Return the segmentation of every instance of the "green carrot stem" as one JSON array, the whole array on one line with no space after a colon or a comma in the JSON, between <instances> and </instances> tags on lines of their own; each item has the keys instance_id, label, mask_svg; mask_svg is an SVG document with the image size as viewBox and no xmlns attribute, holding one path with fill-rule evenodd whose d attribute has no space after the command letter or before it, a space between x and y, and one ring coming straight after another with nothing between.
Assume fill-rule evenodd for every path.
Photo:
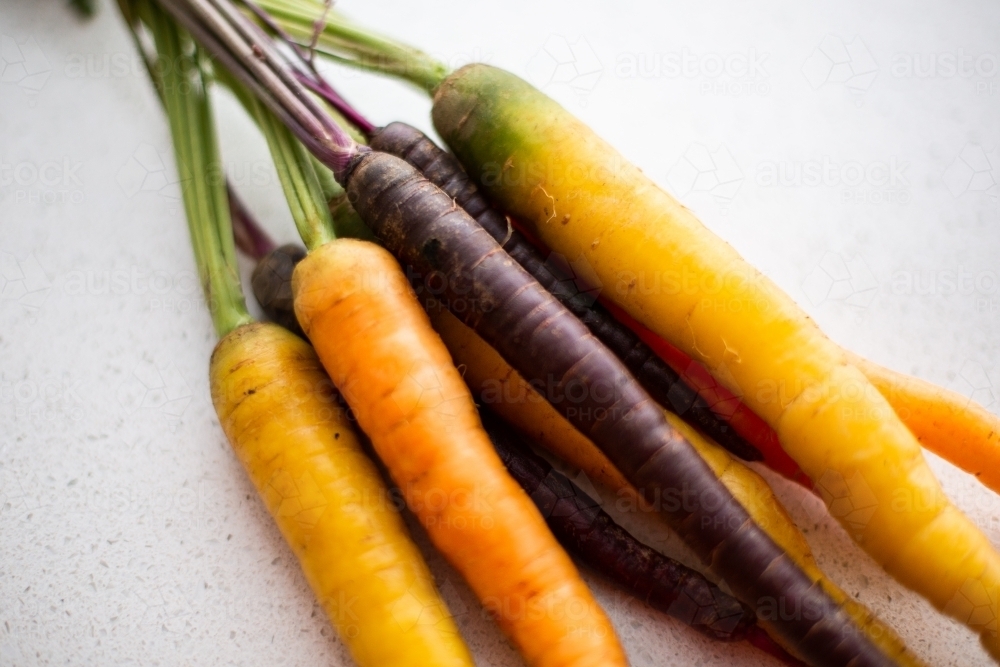
<instances>
[{"instance_id":1,"label":"green carrot stem","mask_svg":"<svg viewBox=\"0 0 1000 667\"><path fill-rule=\"evenodd\" d=\"M299 234L307 248L312 250L335 238L334 227L325 195L324 183L329 180L338 191L343 191L335 182L331 171L324 166L318 174L317 162L303 145L279 119L247 90L245 86L223 71L219 71L219 80L226 84L255 121L264 136L270 150L283 191Z\"/></svg>"},{"instance_id":2,"label":"green carrot stem","mask_svg":"<svg viewBox=\"0 0 1000 667\"><path fill-rule=\"evenodd\" d=\"M316 44L316 50L333 59L358 68L390 75L406 80L428 92L433 91L449 73L449 68L424 52L355 24L334 10L327 12L323 3L315 0L256 0L256 4L269 13L282 28L306 46L312 42L315 23L325 17L325 21Z\"/></svg>"},{"instance_id":3,"label":"green carrot stem","mask_svg":"<svg viewBox=\"0 0 1000 667\"><path fill-rule=\"evenodd\" d=\"M181 177L182 195L199 274L216 331L221 338L237 327L250 321L241 288L230 221L230 214L210 102L200 61L201 55L198 49L190 50L191 40L155 3L143 3L141 11L154 39L160 62L171 63L170 67L158 68L160 79L158 86L162 93L169 120L177 164Z\"/></svg>"}]
</instances>

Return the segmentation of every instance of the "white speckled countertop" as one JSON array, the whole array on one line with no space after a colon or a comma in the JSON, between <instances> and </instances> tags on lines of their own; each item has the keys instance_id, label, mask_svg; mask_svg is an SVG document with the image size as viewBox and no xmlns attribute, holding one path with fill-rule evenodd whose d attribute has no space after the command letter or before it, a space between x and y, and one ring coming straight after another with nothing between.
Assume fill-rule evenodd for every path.
<instances>
[{"instance_id":1,"label":"white speckled countertop","mask_svg":"<svg viewBox=\"0 0 1000 667\"><path fill-rule=\"evenodd\" d=\"M104 1L96 21L80 25L59 2L5 1L0 18L0 665L345 665L350 663L218 428L208 395L207 362L215 338L196 284L165 121L111 2ZM506 67L545 88L700 214L703 220L797 299L835 340L880 362L959 390L997 411L1000 405L1000 4L988 1L871 3L860 0L672 3L405 2L344 0L342 10L421 46L453 65L479 59ZM817 500L778 480L775 489L806 533L821 564L842 586L896 627L915 651L933 665L989 665L974 637L885 576L828 517ZM612 617L635 666L777 664L747 647L718 645L628 598L588 572L585 576ZM232 180L268 228L283 241L294 233L261 141L228 99L219 101L225 157ZM461 581L415 532L481 666L522 664ZM334 82L378 123L400 118L429 130L428 100L396 83L333 69ZM1000 546L1000 500L948 464L930 457L949 494ZM664 530L623 519L650 542L674 555L687 555Z\"/></svg>"}]
</instances>

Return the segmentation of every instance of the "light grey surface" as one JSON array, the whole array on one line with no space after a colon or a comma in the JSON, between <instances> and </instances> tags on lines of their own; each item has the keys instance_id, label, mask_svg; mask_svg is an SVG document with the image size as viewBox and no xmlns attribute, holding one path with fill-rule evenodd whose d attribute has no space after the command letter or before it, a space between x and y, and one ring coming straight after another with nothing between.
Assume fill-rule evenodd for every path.
<instances>
[{"instance_id":1,"label":"light grey surface","mask_svg":"<svg viewBox=\"0 0 1000 667\"><path fill-rule=\"evenodd\" d=\"M297 568L224 440L209 402L206 367L215 340L195 279L165 121L111 3L103 2L98 20L82 26L57 2L6 1L0 9L0 649L2 665L296 665L349 664ZM993 2L859 2L674 3L404 2L345 0L341 9L427 49L453 65L481 59L522 74L560 100L697 212L703 220L791 294L835 340L886 365L958 389L996 411L1000 405L1000 204L1000 6ZM892 624L919 655L934 665L989 665L974 636L887 578L827 516L817 500L778 480L776 489L833 579ZM634 665L775 665L751 649L713 644L586 574L614 621ZM219 103L226 160L236 185L271 230L284 241L294 234L260 139L227 99ZM519 661L460 580L419 538L480 665L516 665ZM335 83L378 123L399 118L429 129L427 99L400 85L334 69ZM934 456L929 457L947 492L1000 545L997 497ZM685 554L664 531L632 515L622 519L668 553Z\"/></svg>"}]
</instances>

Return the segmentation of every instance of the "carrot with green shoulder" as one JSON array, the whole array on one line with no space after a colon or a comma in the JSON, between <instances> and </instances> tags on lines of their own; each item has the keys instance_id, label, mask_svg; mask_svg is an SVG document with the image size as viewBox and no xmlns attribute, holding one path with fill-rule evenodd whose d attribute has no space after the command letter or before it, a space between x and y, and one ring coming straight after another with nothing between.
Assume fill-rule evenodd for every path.
<instances>
[{"instance_id":1,"label":"carrot with green shoulder","mask_svg":"<svg viewBox=\"0 0 1000 667\"><path fill-rule=\"evenodd\" d=\"M406 159L463 206L515 259L591 328L597 336L620 356L652 395L662 404L675 411L742 458L754 461L762 457L770 468L808 487L812 484L779 445L775 434L737 400L720 401L710 386L691 385L702 379L686 367L678 371L653 353L658 347L640 339L588 295L583 294L517 232L505 216L490 206L451 155L446 154L415 129L400 123L377 129L322 81L310 86L370 138L372 147ZM243 1L253 15L295 49L301 51L291 33L310 40L310 46L351 52L350 63L383 71L399 70L414 83L425 88L428 81L440 79L445 69L414 49L392 46L392 42L366 32L333 11L323 13L324 29L316 35L313 19L306 32L303 18L310 15L308 3L284 0L268 0L262 4L275 14L269 14L252 2Z\"/></svg>"},{"instance_id":2,"label":"carrot with green shoulder","mask_svg":"<svg viewBox=\"0 0 1000 667\"><path fill-rule=\"evenodd\" d=\"M978 478L995 490L1000 490L1000 481L985 482L990 477L985 469L1000 469L1000 440L991 436L996 418L976 403L963 401L947 393L925 391L928 387L918 388L900 374L886 374L870 362L851 357L862 366L868 380L884 389L890 404L909 407L899 411L903 420L929 448ZM328 16L315 48L319 51L340 62L403 79L432 94L449 75L446 67L423 52L378 35L352 22L333 10ZM312 0L260 0L259 4L273 14L284 29L299 39L308 39L322 5ZM714 407L719 401L737 406L735 413L722 407L723 414L731 414L741 434L763 450L772 434L749 413L744 411L729 389L719 386L718 391L711 387L701 396ZM691 356L661 338L656 343L652 338L658 336L624 311L613 307L616 317L620 311L635 326L637 334L680 373L691 365ZM962 447L949 443L947 435L952 427L963 432ZM616 278L615 285L624 286L632 277L626 272ZM703 372L692 369L691 382L696 381ZM917 417L912 408L919 405L921 414L934 417ZM753 421L742 427L737 423L745 417Z\"/></svg>"},{"instance_id":3,"label":"carrot with green shoulder","mask_svg":"<svg viewBox=\"0 0 1000 667\"><path fill-rule=\"evenodd\" d=\"M213 401L226 436L300 564L310 586L357 663L363 666L440 664L465 667L473 663L418 551L409 536L373 463L365 455L344 410L337 406L333 387L309 345L276 325L252 322L242 302L225 190L214 177L220 164L204 77L198 67L199 52L189 55L186 37L154 4L135 4L152 35L160 56L176 66L163 70L165 97L177 161L189 178L182 180L182 193L200 274L220 341L212 355L210 374ZM348 609L341 606L344 599L360 601ZM389 606L396 612L391 618L383 612Z\"/></svg>"}]
</instances>

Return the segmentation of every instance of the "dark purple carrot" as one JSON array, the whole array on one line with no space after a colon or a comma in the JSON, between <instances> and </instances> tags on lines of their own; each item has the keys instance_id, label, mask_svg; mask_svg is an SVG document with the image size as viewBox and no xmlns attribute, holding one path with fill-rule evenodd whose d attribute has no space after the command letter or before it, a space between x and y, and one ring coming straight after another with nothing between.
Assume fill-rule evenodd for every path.
<instances>
[{"instance_id":1,"label":"dark purple carrot","mask_svg":"<svg viewBox=\"0 0 1000 667\"><path fill-rule=\"evenodd\" d=\"M251 281L252 290L259 305L270 320L282 326L303 338L306 338L296 318L293 306L292 277L295 267L307 254L304 248L296 244L286 244L262 255L255 255L259 260L252 274Z\"/></svg>"},{"instance_id":2,"label":"dark purple carrot","mask_svg":"<svg viewBox=\"0 0 1000 667\"><path fill-rule=\"evenodd\" d=\"M629 369L654 399L743 460L762 460L761 453L711 410L707 402L629 328L619 322L597 300L593 293L579 289L579 284L546 259L525 236L512 228L505 215L491 205L468 177L457 158L443 150L416 128L402 122L395 122L373 133L370 140L371 148L398 156L416 167L421 173L455 200L533 277L586 325Z\"/></svg>"},{"instance_id":3,"label":"dark purple carrot","mask_svg":"<svg viewBox=\"0 0 1000 667\"><path fill-rule=\"evenodd\" d=\"M262 257L275 249L275 244L262 230L230 184L227 184L227 193L230 209L234 239L237 248L246 255L256 258Z\"/></svg>"},{"instance_id":4,"label":"dark purple carrot","mask_svg":"<svg viewBox=\"0 0 1000 667\"><path fill-rule=\"evenodd\" d=\"M268 37L224 0L160 0L206 49L256 94L323 163L330 167L363 221L404 264L426 276L435 271L446 277L441 295L447 306L496 349L527 380L545 387L546 396L576 428L589 437L662 515L689 546L727 582L741 600L748 604L780 600L799 612L767 621L774 632L812 665L864 667L893 663L853 622L850 616L781 549L722 483L689 442L667 422L663 412L618 359L586 327L507 254L490 235L448 195L400 158L360 147L310 99Z\"/></svg>"}]
</instances>

